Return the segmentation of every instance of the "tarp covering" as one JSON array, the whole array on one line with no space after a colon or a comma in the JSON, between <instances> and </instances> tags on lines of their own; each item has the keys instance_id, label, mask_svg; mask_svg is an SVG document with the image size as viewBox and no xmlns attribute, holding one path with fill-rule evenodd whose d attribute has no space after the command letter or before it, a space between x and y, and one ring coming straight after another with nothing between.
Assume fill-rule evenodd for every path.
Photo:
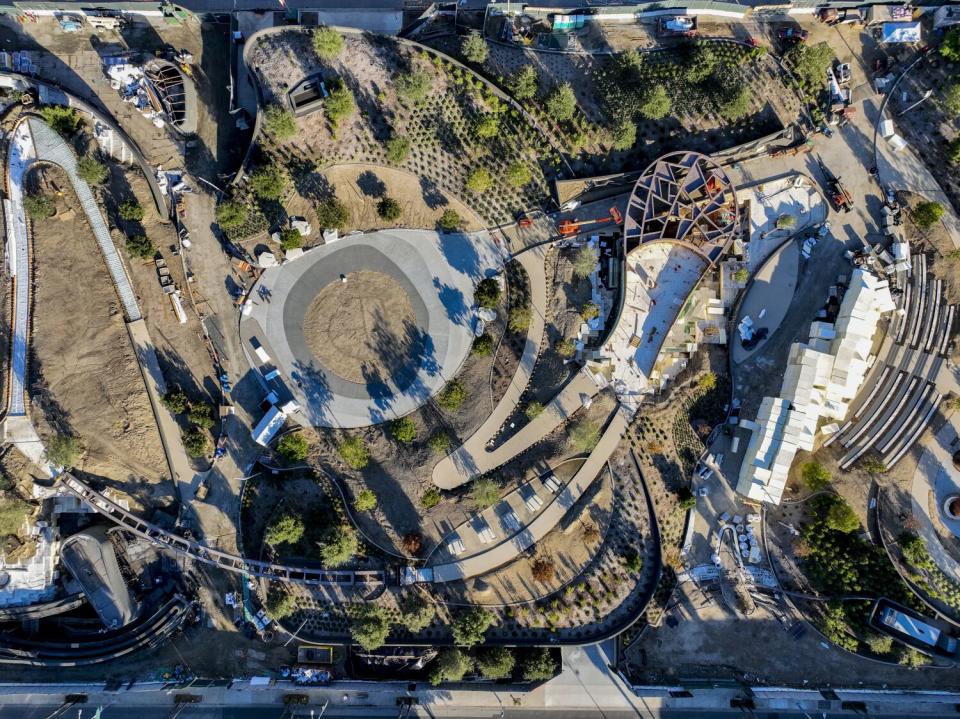
<instances>
[{"instance_id":1,"label":"tarp covering","mask_svg":"<svg viewBox=\"0 0 960 719\"><path fill-rule=\"evenodd\" d=\"M886 43L916 43L921 41L921 25L918 21L910 23L885 23L882 25L881 38L881 42Z\"/></svg>"}]
</instances>

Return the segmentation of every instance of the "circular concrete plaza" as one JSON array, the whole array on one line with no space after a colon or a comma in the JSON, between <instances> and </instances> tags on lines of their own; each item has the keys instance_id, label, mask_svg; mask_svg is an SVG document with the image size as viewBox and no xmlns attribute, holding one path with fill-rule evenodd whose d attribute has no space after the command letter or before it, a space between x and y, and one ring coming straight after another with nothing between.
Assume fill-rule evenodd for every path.
<instances>
[{"instance_id":1,"label":"circular concrete plaza","mask_svg":"<svg viewBox=\"0 0 960 719\"><path fill-rule=\"evenodd\" d=\"M354 235L311 249L297 259L265 270L251 292L250 313L241 318L240 335L251 366L282 399L292 397L302 409L293 417L304 424L334 427L362 427L402 416L419 407L453 377L469 353L474 335L473 291L476 282L498 270L502 260L488 233L452 234L413 230L390 230Z\"/></svg>"}]
</instances>

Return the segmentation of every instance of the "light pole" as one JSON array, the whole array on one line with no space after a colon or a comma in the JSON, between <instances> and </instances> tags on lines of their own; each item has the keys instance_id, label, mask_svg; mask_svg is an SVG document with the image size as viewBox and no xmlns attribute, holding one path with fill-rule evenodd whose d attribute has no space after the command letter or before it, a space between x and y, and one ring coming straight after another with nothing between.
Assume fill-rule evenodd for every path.
<instances>
[{"instance_id":1,"label":"light pole","mask_svg":"<svg viewBox=\"0 0 960 719\"><path fill-rule=\"evenodd\" d=\"M914 109L925 101L932 96L933 90L929 88L920 99L898 114L897 117L899 117Z\"/></svg>"}]
</instances>

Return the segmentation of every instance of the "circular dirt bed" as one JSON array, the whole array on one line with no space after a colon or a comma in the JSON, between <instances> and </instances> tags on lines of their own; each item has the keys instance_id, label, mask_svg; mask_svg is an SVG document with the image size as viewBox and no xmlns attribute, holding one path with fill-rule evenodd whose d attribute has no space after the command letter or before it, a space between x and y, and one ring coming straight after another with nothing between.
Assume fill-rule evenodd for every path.
<instances>
[{"instance_id":1,"label":"circular dirt bed","mask_svg":"<svg viewBox=\"0 0 960 719\"><path fill-rule=\"evenodd\" d=\"M303 329L305 339L311 351L330 371L348 381L362 383L371 375L392 377L409 356L414 335L415 315L409 296L398 282L385 273L371 271L359 271L345 275L346 281L335 281L323 288L312 302L304 318Z\"/></svg>"}]
</instances>

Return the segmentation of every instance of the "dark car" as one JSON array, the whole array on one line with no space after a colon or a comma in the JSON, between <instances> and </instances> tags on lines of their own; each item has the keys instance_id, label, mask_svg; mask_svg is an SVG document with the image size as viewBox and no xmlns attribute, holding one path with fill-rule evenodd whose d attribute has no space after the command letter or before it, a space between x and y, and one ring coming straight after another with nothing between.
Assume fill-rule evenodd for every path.
<instances>
[{"instance_id":1,"label":"dark car","mask_svg":"<svg viewBox=\"0 0 960 719\"><path fill-rule=\"evenodd\" d=\"M809 33L808 31L795 27L790 27L778 30L778 39L788 45L791 45L807 41Z\"/></svg>"}]
</instances>

